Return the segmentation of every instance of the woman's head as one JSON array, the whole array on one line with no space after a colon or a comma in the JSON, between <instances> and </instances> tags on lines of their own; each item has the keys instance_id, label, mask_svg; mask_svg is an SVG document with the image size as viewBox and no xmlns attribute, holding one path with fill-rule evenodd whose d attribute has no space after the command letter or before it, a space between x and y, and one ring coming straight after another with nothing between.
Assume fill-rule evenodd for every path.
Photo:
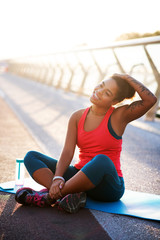
<instances>
[{"instance_id":1,"label":"woman's head","mask_svg":"<svg viewBox=\"0 0 160 240\"><path fill-rule=\"evenodd\" d=\"M117 93L116 96L116 100L119 102L123 101L124 99L128 99L132 98L135 94L135 89L132 87L131 87L129 83L122 78L118 76L114 76L114 75L110 78L114 79L118 87Z\"/></svg>"},{"instance_id":2,"label":"woman's head","mask_svg":"<svg viewBox=\"0 0 160 240\"><path fill-rule=\"evenodd\" d=\"M100 107L107 108L120 102L127 98L128 99L133 97L135 93L135 91L125 80L118 76L114 76L113 74L113 76L107 79L102 81L99 85L96 86L90 98L90 101L94 104Z\"/></svg>"},{"instance_id":3,"label":"woman's head","mask_svg":"<svg viewBox=\"0 0 160 240\"><path fill-rule=\"evenodd\" d=\"M90 101L100 107L111 107L109 106L114 105L119 101L115 100L115 99L117 95L118 87L114 79L110 78L106 80L104 80L94 88L94 90L90 98Z\"/></svg>"}]
</instances>

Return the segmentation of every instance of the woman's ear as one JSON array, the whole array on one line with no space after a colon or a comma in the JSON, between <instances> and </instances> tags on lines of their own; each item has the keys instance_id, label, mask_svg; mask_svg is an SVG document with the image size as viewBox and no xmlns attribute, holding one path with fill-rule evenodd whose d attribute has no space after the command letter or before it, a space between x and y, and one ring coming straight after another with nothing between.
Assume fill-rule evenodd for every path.
<instances>
[{"instance_id":1,"label":"woman's ear","mask_svg":"<svg viewBox=\"0 0 160 240\"><path fill-rule=\"evenodd\" d=\"M120 102L116 99L113 100L113 105L115 105Z\"/></svg>"}]
</instances>

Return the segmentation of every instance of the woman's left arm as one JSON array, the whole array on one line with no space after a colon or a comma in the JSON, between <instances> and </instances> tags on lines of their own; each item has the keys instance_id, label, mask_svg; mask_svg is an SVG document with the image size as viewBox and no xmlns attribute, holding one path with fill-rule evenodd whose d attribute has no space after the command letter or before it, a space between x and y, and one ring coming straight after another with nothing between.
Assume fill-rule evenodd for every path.
<instances>
[{"instance_id":1,"label":"woman's left arm","mask_svg":"<svg viewBox=\"0 0 160 240\"><path fill-rule=\"evenodd\" d=\"M141 83L129 75L125 74L114 74L122 78L128 82L135 90L139 95L141 99L142 100L135 101L130 104L131 105L126 105L123 115L125 119L125 121L130 122L142 116L156 103L157 99L155 95L146 87Z\"/></svg>"}]
</instances>

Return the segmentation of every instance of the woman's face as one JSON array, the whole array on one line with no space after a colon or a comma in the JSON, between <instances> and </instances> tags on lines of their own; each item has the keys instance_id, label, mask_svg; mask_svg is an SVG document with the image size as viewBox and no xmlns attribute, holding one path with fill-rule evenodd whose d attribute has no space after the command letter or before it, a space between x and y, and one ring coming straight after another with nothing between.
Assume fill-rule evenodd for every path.
<instances>
[{"instance_id":1,"label":"woman's face","mask_svg":"<svg viewBox=\"0 0 160 240\"><path fill-rule=\"evenodd\" d=\"M94 104L103 107L108 107L112 105L114 105L119 101L115 100L117 95L118 87L115 80L111 78L108 79L103 81L98 85L95 88L90 98L90 101Z\"/></svg>"}]
</instances>

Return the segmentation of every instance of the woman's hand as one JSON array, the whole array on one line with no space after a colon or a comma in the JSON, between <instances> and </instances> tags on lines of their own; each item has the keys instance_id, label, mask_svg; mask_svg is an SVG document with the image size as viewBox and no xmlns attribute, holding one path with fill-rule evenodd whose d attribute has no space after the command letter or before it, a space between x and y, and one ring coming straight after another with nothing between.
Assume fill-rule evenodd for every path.
<instances>
[{"instance_id":1,"label":"woman's hand","mask_svg":"<svg viewBox=\"0 0 160 240\"><path fill-rule=\"evenodd\" d=\"M56 200L62 197L61 191L64 186L65 182L64 181L60 179L57 179L53 181L49 191L49 194L52 199L56 199Z\"/></svg>"},{"instance_id":2,"label":"woman's hand","mask_svg":"<svg viewBox=\"0 0 160 240\"><path fill-rule=\"evenodd\" d=\"M124 73L124 74L115 73L114 72L113 77L116 76L124 79L125 80L129 79L127 78L131 78L134 79L129 75Z\"/></svg>"}]
</instances>

